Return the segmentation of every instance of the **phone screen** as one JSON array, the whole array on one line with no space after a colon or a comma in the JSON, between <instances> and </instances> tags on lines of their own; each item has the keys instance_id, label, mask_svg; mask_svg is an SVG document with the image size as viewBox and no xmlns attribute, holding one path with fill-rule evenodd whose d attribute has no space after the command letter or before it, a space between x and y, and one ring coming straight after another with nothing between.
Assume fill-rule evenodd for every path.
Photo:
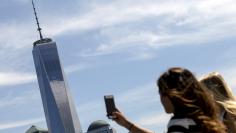
<instances>
[{"instance_id":1,"label":"phone screen","mask_svg":"<svg viewBox=\"0 0 236 133\"><path fill-rule=\"evenodd\" d=\"M105 95L104 97L106 108L108 118L110 118L111 119L115 117L111 115L113 114L112 113L116 111L116 109L113 95Z\"/></svg>"}]
</instances>

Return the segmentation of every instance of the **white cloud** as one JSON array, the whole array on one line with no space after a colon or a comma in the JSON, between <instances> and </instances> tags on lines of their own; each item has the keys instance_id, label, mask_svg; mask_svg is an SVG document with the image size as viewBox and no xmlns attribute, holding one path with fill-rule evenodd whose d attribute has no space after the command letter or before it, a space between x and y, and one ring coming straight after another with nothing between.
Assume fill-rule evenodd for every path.
<instances>
[{"instance_id":1,"label":"white cloud","mask_svg":"<svg viewBox=\"0 0 236 133\"><path fill-rule=\"evenodd\" d=\"M27 92L22 91L21 93L17 93L17 95L14 95L13 91L8 91L10 92L3 94L5 95L0 98L0 109L4 109L5 108L19 106L26 105L33 102L34 101L40 101L40 96L39 91L37 92L34 90L31 91L25 91Z\"/></svg>"},{"instance_id":2,"label":"white cloud","mask_svg":"<svg viewBox=\"0 0 236 133\"><path fill-rule=\"evenodd\" d=\"M155 81L154 81L140 87L132 88L134 89L126 89L128 90L118 95L117 100L119 102L122 104L130 106L134 105L136 106L135 102L136 103L140 103L138 104L143 105L150 103L154 103L159 101L157 88L155 86ZM152 98L155 97L157 98Z\"/></svg>"},{"instance_id":3,"label":"white cloud","mask_svg":"<svg viewBox=\"0 0 236 133\"><path fill-rule=\"evenodd\" d=\"M0 27L2 31L5 34L1 34L0 37L1 42L0 45L1 48L16 49L28 48L32 47L32 41L36 39L32 39L32 38L36 38L36 31L37 30L33 29L33 25L32 27L29 26L34 24L30 24L30 25L24 22L10 22L8 23L0 23ZM3 51L2 49L1 51ZM27 29L29 30L26 30Z\"/></svg>"},{"instance_id":4,"label":"white cloud","mask_svg":"<svg viewBox=\"0 0 236 133\"><path fill-rule=\"evenodd\" d=\"M6 72L0 72L0 86L6 86L17 85L31 83L36 81L37 79L37 77L35 73L21 72L10 72L4 71ZM86 69L91 67L90 65L86 64L76 64L74 65L66 66L65 68L65 72L68 74L70 74L74 72Z\"/></svg>"},{"instance_id":5,"label":"white cloud","mask_svg":"<svg viewBox=\"0 0 236 133\"><path fill-rule=\"evenodd\" d=\"M137 56L141 59L145 58L148 59L154 55L149 54L148 51L149 53L151 48L152 49L156 47L160 47L168 44L164 43L161 43L171 39L171 36L152 33L143 31L145 32L138 31L138 33L136 33L137 31L124 30L121 28L120 34L123 34L117 36L112 34L112 32L115 32L114 29L104 33L102 34L106 34L103 36L107 36L112 39L111 40L111 41L106 44L101 44L93 51L88 51L90 52L84 51L86 52L79 54L84 57L91 56L105 55L108 54L120 52L128 49L131 53L135 53L131 51L135 51L136 52L135 56L138 53L141 53ZM137 51L137 49L139 50L141 51Z\"/></svg>"},{"instance_id":6,"label":"white cloud","mask_svg":"<svg viewBox=\"0 0 236 133\"><path fill-rule=\"evenodd\" d=\"M65 71L67 74L71 74L71 73L79 71L90 68L91 66L89 64L83 63L78 63L80 64L69 65L65 67Z\"/></svg>"},{"instance_id":7,"label":"white cloud","mask_svg":"<svg viewBox=\"0 0 236 133\"><path fill-rule=\"evenodd\" d=\"M142 43L141 47L156 48L162 46L167 46L171 44L183 44L195 42L209 41L213 35L215 39L221 36L226 37L236 31L235 27L236 25L236 10L234 7L236 4L235 0L203 0L196 1L186 0L181 0L177 2L171 0L163 1L144 0L146 1L139 0L136 3L123 0L116 1L100 4L93 2L87 5L88 11L83 14L76 14L72 17L53 16L54 19L42 18L42 20L46 25L43 32L50 36L55 36L67 33L71 33L73 31L84 31L98 28L102 30L113 29L108 35L102 35L105 37L109 37L111 40L101 44L95 49L88 52L87 55L94 55L109 54L124 49L136 47ZM19 48L31 46L32 38L36 38L36 33L32 22L32 27L30 28L28 23L13 23L1 24L0 27L4 34L0 35L1 42L0 47ZM137 27L147 26L150 23L156 23L156 25L152 25L144 30L145 29L129 29L128 25L137 24ZM123 31L127 27L127 31L123 32L119 30L125 36L116 36L117 30L117 26L118 24ZM138 24L137 23L142 22L149 18L153 18L148 22ZM177 29L170 29L174 27L177 28L178 32L174 31ZM191 29L186 31L186 28Z\"/></svg>"},{"instance_id":8,"label":"white cloud","mask_svg":"<svg viewBox=\"0 0 236 133\"><path fill-rule=\"evenodd\" d=\"M25 126L30 125L44 121L46 121L42 118L36 118L32 119L24 120L12 122L6 123L8 122L2 123L0 123L0 130L2 130L14 128Z\"/></svg>"},{"instance_id":9,"label":"white cloud","mask_svg":"<svg viewBox=\"0 0 236 133\"><path fill-rule=\"evenodd\" d=\"M152 52L148 51L150 52L139 52L135 53L128 59L129 61L144 60L152 59L157 56L156 55L156 54Z\"/></svg>"},{"instance_id":10,"label":"white cloud","mask_svg":"<svg viewBox=\"0 0 236 133\"><path fill-rule=\"evenodd\" d=\"M12 0L12 1L24 3L27 3L31 0Z\"/></svg>"},{"instance_id":11,"label":"white cloud","mask_svg":"<svg viewBox=\"0 0 236 133\"><path fill-rule=\"evenodd\" d=\"M63 18L58 18L56 19L57 25L50 23L51 25L46 28L47 30L46 32L50 35L57 35L66 32L80 30L87 30L105 27L112 26L122 23L127 22L134 21L146 16L144 15L149 13L147 12L150 11L150 13L154 13L156 11L154 10L146 10L141 8L141 5L138 5L138 8L133 2L133 5L128 5L130 4L124 5L120 5L122 4L126 4L122 2L115 2L111 4L99 5L95 5L93 9L87 13L81 16L67 19Z\"/></svg>"},{"instance_id":12,"label":"white cloud","mask_svg":"<svg viewBox=\"0 0 236 133\"><path fill-rule=\"evenodd\" d=\"M31 53L32 44L33 40L32 40L34 33L33 35L33 30L30 30L30 26L25 23L17 22L12 22L4 24L5 23L0 23L0 28L2 32L2 34L0 34L0 61L2 65L0 67L0 86L7 85L11 85L28 83L33 81L37 78L33 75L34 74L28 73L23 72L28 70L31 66L28 65L29 61L31 63L32 58Z\"/></svg>"},{"instance_id":13,"label":"white cloud","mask_svg":"<svg viewBox=\"0 0 236 133\"><path fill-rule=\"evenodd\" d=\"M104 5L91 3L93 7L90 11L82 15L77 16L70 18L63 18L57 17L52 20L48 21L46 31L49 35L55 35L62 34L66 32L74 31L79 30L88 30L92 29L110 27L115 26L118 24L130 23L134 23L143 19L150 17L156 17L169 14L178 15L184 14L187 12L186 7L186 6L190 3L185 1L173 4L173 2L147 1L144 2L140 1L134 2L136 3L120 0L122 1L117 1L111 2L108 4L102 4ZM54 24L57 23L57 25Z\"/></svg>"},{"instance_id":14,"label":"white cloud","mask_svg":"<svg viewBox=\"0 0 236 133\"><path fill-rule=\"evenodd\" d=\"M43 32L50 36L57 36L78 31L82 32L88 30L99 29L99 36L103 41L95 48L84 51L79 55L84 57L91 56L96 56L122 52L126 52L130 54L130 60L149 59L157 56L150 50L155 50L161 47L171 46L172 45L202 43L235 35L236 29L236 8L235 10L236 2L233 0L201 0L197 1L191 0L181 0L177 2L170 0L163 1L147 0L139 0L135 2L124 0L119 0L106 3L91 2L86 5L87 12L81 13L75 13L74 16L53 16L41 17L41 21L45 24ZM20 57L25 57L25 53L32 47L33 38L37 38L37 33L33 22L13 21L9 23L0 23L0 28L3 34L0 35L0 61L5 64L7 58L9 63L6 67L2 66L0 67L4 69L9 66L15 69L14 66L27 64L25 61L14 63ZM21 1L28 1L26 0L18 0ZM134 55L134 51L137 53Z\"/></svg>"},{"instance_id":15,"label":"white cloud","mask_svg":"<svg viewBox=\"0 0 236 133\"><path fill-rule=\"evenodd\" d=\"M0 86L15 85L23 84L28 83L29 83L36 80L36 76L35 74L23 73L7 72L0 72Z\"/></svg>"},{"instance_id":16,"label":"white cloud","mask_svg":"<svg viewBox=\"0 0 236 133\"><path fill-rule=\"evenodd\" d=\"M104 20L106 25L106 19L107 18L117 16L117 20L104 27L100 25L100 27L103 27L101 31L111 30L107 33L101 32L104 38L110 38L106 41L101 43L96 49L92 49L81 54L81 56L94 56L103 55L120 52L131 48L134 52L138 48L155 49L172 45L195 44L202 44L206 42L215 41L234 36L236 23L235 15L236 9L231 5L236 5L236 2L232 0L212 2L212 0L202 1L187 1L183 0L176 2L171 1L161 2L153 2L146 1L146 3L138 2L134 4L122 2L114 3L103 7L108 7L113 6L113 10L103 13L106 17L97 23L99 26L99 22ZM142 28L134 29L126 26L138 24L136 27L143 27L156 22L156 25L152 25L144 30ZM149 18L153 18L149 20L154 22L146 22L142 24L137 23ZM118 23L120 27L114 28ZM119 8L120 12L116 12L117 8ZM96 13L96 17L100 16L98 10L98 16ZM117 35L117 32L124 35ZM146 50L146 54L150 51Z\"/></svg>"}]
</instances>

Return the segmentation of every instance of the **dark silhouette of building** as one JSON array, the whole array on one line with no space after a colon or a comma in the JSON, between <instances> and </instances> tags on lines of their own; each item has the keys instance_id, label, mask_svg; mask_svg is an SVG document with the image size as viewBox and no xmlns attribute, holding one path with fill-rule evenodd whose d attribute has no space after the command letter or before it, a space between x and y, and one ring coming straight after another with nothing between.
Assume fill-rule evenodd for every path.
<instances>
[{"instance_id":1,"label":"dark silhouette of building","mask_svg":"<svg viewBox=\"0 0 236 133\"><path fill-rule=\"evenodd\" d=\"M109 125L106 121L101 120L97 120L97 121L92 122L88 128L87 133L116 133L116 130Z\"/></svg>"},{"instance_id":2,"label":"dark silhouette of building","mask_svg":"<svg viewBox=\"0 0 236 133\"><path fill-rule=\"evenodd\" d=\"M47 133L49 132L45 129L38 127L37 127L34 125L33 125L24 133Z\"/></svg>"}]
</instances>

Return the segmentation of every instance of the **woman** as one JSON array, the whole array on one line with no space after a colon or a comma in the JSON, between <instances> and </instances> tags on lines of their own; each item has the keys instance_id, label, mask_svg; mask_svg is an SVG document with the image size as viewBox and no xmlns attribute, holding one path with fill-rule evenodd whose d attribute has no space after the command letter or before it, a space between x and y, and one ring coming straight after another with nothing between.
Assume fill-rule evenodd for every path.
<instances>
[{"instance_id":1,"label":"woman","mask_svg":"<svg viewBox=\"0 0 236 133\"><path fill-rule=\"evenodd\" d=\"M217 104L220 108L220 118L224 123L227 127L228 131L228 133L236 133L236 102L235 98L232 93L231 89L227 85L225 81L221 75L217 72L212 72L202 78L200 81L202 83L211 91L215 100Z\"/></svg>"},{"instance_id":2,"label":"woman","mask_svg":"<svg viewBox=\"0 0 236 133\"><path fill-rule=\"evenodd\" d=\"M226 133L224 125L219 121L217 116L216 107L212 98L208 94L206 90L197 80L193 74L189 71L185 69L181 68L171 68L161 76L157 82L159 90L161 101L165 109L166 113L173 113L173 117L170 120L168 124L168 133L172 133L176 132L181 133L201 132L202 133ZM112 114L117 118L114 119L117 123L126 128L133 133L152 133L152 131L142 128L128 120L121 112L117 111Z\"/></svg>"}]
</instances>

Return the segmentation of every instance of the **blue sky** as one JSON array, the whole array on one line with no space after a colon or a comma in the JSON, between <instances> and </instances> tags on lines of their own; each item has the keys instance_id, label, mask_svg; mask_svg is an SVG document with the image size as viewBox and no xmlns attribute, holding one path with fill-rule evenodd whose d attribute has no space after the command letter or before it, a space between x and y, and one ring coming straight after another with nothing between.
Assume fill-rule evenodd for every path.
<instances>
[{"instance_id":1,"label":"blue sky","mask_svg":"<svg viewBox=\"0 0 236 133\"><path fill-rule=\"evenodd\" d=\"M160 74L172 66L179 66L187 68L194 72L198 78L199 77L209 72L216 71L220 72L225 78L235 93L236 81L236 44L236 1L232 0L138 0L73 0L67 1L59 0L55 1L51 0L35 0L44 37L51 37L57 44L60 56L76 106L83 130L86 131L90 123L96 120L105 120L115 127L119 133L125 133L127 131L105 117L105 106L103 100L103 95L108 94L114 94L117 106L129 119L156 132L163 132L170 116L165 114L160 102L158 92L155 83ZM36 31L36 27L30 0L1 0L0 9L0 63L0 133L23 133L33 124L43 127L46 127L43 109L32 56L32 43L39 38Z\"/></svg>"}]
</instances>

